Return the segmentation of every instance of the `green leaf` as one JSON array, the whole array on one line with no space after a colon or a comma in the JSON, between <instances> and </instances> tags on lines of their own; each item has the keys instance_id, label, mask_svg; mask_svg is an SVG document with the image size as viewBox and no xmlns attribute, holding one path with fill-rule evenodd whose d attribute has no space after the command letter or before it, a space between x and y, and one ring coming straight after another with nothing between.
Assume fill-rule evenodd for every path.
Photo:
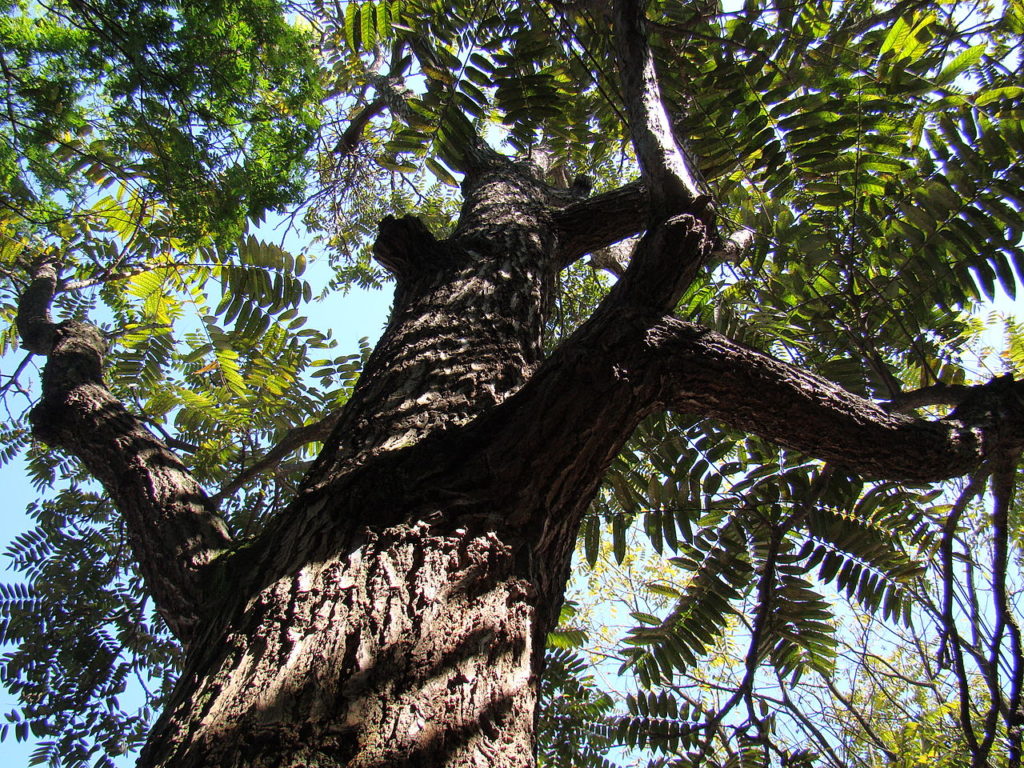
<instances>
[{"instance_id":1,"label":"green leaf","mask_svg":"<svg viewBox=\"0 0 1024 768\"><path fill-rule=\"evenodd\" d=\"M883 55L892 50L899 51L911 33L912 29L910 25L900 16L887 33L879 50L879 54Z\"/></svg>"},{"instance_id":2,"label":"green leaf","mask_svg":"<svg viewBox=\"0 0 1024 768\"><path fill-rule=\"evenodd\" d=\"M363 2L359 7L361 42L362 47L366 49L371 49L376 45L377 39L377 28L375 18L376 9L373 2Z\"/></svg>"},{"instance_id":3,"label":"green leaf","mask_svg":"<svg viewBox=\"0 0 1024 768\"><path fill-rule=\"evenodd\" d=\"M360 5L355 2L350 2L345 5L344 27L345 35L345 39L351 51L357 54L360 50L360 36L361 29L357 22L360 18Z\"/></svg>"},{"instance_id":4,"label":"green leaf","mask_svg":"<svg viewBox=\"0 0 1024 768\"><path fill-rule=\"evenodd\" d=\"M983 91L974 98L974 103L976 107L982 107L1001 100L1014 100L1024 97L1024 87L1018 86L1004 86Z\"/></svg>"},{"instance_id":5,"label":"green leaf","mask_svg":"<svg viewBox=\"0 0 1024 768\"><path fill-rule=\"evenodd\" d=\"M446 169L442 163L429 156L424 161L425 166L438 180L447 185L453 187L459 187L458 182L452 174Z\"/></svg>"},{"instance_id":6,"label":"green leaf","mask_svg":"<svg viewBox=\"0 0 1024 768\"><path fill-rule=\"evenodd\" d=\"M616 562L621 564L626 559L627 549L627 542L626 538L627 524L624 515L618 514L612 517L612 541L613 551Z\"/></svg>"},{"instance_id":7,"label":"green leaf","mask_svg":"<svg viewBox=\"0 0 1024 768\"><path fill-rule=\"evenodd\" d=\"M980 43L965 50L960 53L944 67L935 80L936 85L945 85L952 82L963 73L977 64L988 48L986 43Z\"/></svg>"}]
</instances>

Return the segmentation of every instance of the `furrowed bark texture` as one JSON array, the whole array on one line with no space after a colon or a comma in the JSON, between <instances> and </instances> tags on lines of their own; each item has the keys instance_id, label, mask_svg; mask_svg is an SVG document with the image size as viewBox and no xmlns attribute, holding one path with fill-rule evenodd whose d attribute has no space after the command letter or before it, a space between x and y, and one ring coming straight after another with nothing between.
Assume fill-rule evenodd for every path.
<instances>
[{"instance_id":1,"label":"furrowed bark texture","mask_svg":"<svg viewBox=\"0 0 1024 768\"><path fill-rule=\"evenodd\" d=\"M177 704L157 728L140 764L178 766L528 766L532 759L531 733L536 699L533 595L528 581L520 575L513 548L495 531L448 529L424 521L385 527L366 526L348 552L315 559L262 589L211 648L213 652L186 671ZM299 541L315 551L319 541Z\"/></svg>"},{"instance_id":2,"label":"furrowed bark texture","mask_svg":"<svg viewBox=\"0 0 1024 768\"><path fill-rule=\"evenodd\" d=\"M653 53L647 41L645 3L641 0L617 0L613 5L615 40L631 138L640 165L651 192L653 213L658 220L669 215L682 204L691 203L707 192L696 163L678 145L660 92Z\"/></svg>"},{"instance_id":3,"label":"furrowed bark texture","mask_svg":"<svg viewBox=\"0 0 1024 768\"><path fill-rule=\"evenodd\" d=\"M305 485L313 488L357 463L384 452L412 445L436 430L465 423L519 388L541 358L543 328L552 299L557 268L551 257L556 244L548 189L527 170L495 157L494 164L471 177L464 186L465 204L454 237L439 243L415 217L384 220L375 249L376 258L396 276L396 291L390 322L366 367L369 373L351 401Z\"/></svg>"},{"instance_id":4,"label":"furrowed bark texture","mask_svg":"<svg viewBox=\"0 0 1024 768\"><path fill-rule=\"evenodd\" d=\"M528 169L503 161L470 179L460 224L452 238L439 242L414 218L383 222L376 255L397 277L396 299L389 326L294 504L257 539L214 558L226 546L185 469L101 385L102 340L91 326L24 321L28 336L41 327L49 360L36 430L82 457L141 534L138 555L163 611L182 603L192 611L188 664L140 759L141 767L261 766L530 766L544 638L557 619L578 525L606 469L641 418L664 406L703 414L865 473L905 479L935 479L968 471L986 457L984 428L996 412L1019 442L1021 415L982 402L1015 403L1019 386L1006 382L977 400L966 397L953 417L937 424L891 414L812 375L670 315L679 296L714 246L703 214L676 210L644 235L624 276L585 324L545 360L540 339L563 255L582 246L569 240L565 216L585 217L586 203L570 203L544 187ZM617 239L626 227L619 221L606 230ZM600 215L607 199L598 198L590 215Z\"/></svg>"},{"instance_id":5,"label":"furrowed bark texture","mask_svg":"<svg viewBox=\"0 0 1024 768\"><path fill-rule=\"evenodd\" d=\"M988 386L1005 392L965 421L961 408L943 420L930 422L888 412L826 380L765 355L700 326L668 318L652 328L651 339L657 361L650 364L663 377L663 404L676 410L710 416L793 449L835 463L869 477L920 482L937 481L968 472L985 458L992 447L984 432L997 420L1013 427L1016 449L1020 448L1021 405L1010 415L996 403L1014 403L1020 384ZM982 402L986 388L978 388Z\"/></svg>"},{"instance_id":6,"label":"furrowed bark texture","mask_svg":"<svg viewBox=\"0 0 1024 768\"><path fill-rule=\"evenodd\" d=\"M204 490L195 482L176 456L108 391L98 376L104 341L95 327L70 321L57 326L55 343L43 376L43 398L31 415L36 435L50 445L59 446L76 456L102 485L128 521L129 540L143 575L169 625L182 642L189 643L205 609L204 568L230 544L226 528L208 507Z\"/></svg>"},{"instance_id":7,"label":"furrowed bark texture","mask_svg":"<svg viewBox=\"0 0 1024 768\"><path fill-rule=\"evenodd\" d=\"M497 160L469 178L459 225L451 238L440 243L415 218L383 221L375 255L397 278L392 318L297 501L257 543L220 562L224 581L224 609L191 659L173 700L156 728L140 762L147 766L532 766L532 735L544 639L557 617L577 525L607 466L640 417L631 382L611 369L596 350L575 352L580 364L533 376L542 361L542 334L562 257L557 214L570 200L543 185L531 168ZM626 332L635 339L638 325L592 331L588 344L600 345ZM578 438L562 439L570 422L580 424ZM530 460L510 463L510 451ZM599 412L606 425L590 425Z\"/></svg>"}]
</instances>

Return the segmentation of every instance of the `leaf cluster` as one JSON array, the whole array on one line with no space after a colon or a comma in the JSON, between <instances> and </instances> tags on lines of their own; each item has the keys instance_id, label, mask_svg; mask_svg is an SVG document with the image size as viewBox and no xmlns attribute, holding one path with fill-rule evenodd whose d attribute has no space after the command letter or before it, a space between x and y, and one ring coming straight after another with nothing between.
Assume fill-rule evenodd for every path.
<instances>
[{"instance_id":1,"label":"leaf cluster","mask_svg":"<svg viewBox=\"0 0 1024 768\"><path fill-rule=\"evenodd\" d=\"M174 208L173 229L193 240L211 236L231 242L240 232L244 221L295 200L304 185L305 154L316 133L319 78L308 36L287 22L275 0L247 0L241 3L149 2L145 0L72 0L41 5L21 0L5 2L0 19L0 61L4 78L0 119L0 173L5 191L0 201L5 217L45 232L48 222L58 222L88 206L94 185L126 184L142 197Z\"/></svg>"}]
</instances>

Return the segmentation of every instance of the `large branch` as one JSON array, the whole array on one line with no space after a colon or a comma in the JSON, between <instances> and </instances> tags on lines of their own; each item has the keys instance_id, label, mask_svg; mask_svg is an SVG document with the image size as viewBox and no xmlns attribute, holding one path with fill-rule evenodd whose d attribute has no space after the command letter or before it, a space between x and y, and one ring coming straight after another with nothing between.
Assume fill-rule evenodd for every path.
<instances>
[{"instance_id":1,"label":"large branch","mask_svg":"<svg viewBox=\"0 0 1024 768\"><path fill-rule=\"evenodd\" d=\"M650 188L652 212L659 220L692 203L705 194L704 184L694 162L680 147L675 139L670 119L665 108L657 78L653 54L647 39L644 0L617 0L614 4L614 28L620 75L625 96L625 109L631 137L643 175Z\"/></svg>"},{"instance_id":2,"label":"large branch","mask_svg":"<svg viewBox=\"0 0 1024 768\"><path fill-rule=\"evenodd\" d=\"M126 519L130 541L156 605L174 633L187 644L201 618L209 590L203 579L203 569L230 541L222 521L211 510L203 490L176 456L111 394L101 381L106 343L98 328L78 321L52 322L48 310L58 283L58 267L52 260L36 263L30 285L19 301L18 327L26 348L48 358L42 374L42 398L30 415L36 435L46 443L72 453L98 479Z\"/></svg>"},{"instance_id":3,"label":"large branch","mask_svg":"<svg viewBox=\"0 0 1024 768\"><path fill-rule=\"evenodd\" d=\"M342 157L348 156L354 152L362 140L364 131L371 120L381 114L388 106L387 100L383 97L378 97L366 105L350 120L348 125L333 149L333 153Z\"/></svg>"},{"instance_id":4,"label":"large branch","mask_svg":"<svg viewBox=\"0 0 1024 768\"><path fill-rule=\"evenodd\" d=\"M430 461L447 461L459 483L438 484L435 479L449 476L443 469L428 471L432 493L443 494L444 503L480 508L531 538L534 554L542 563L565 563L576 539L579 521L596 492L604 472L641 419L655 409L668 408L718 419L730 426L870 477L928 483L972 472L996 448L987 436L996 420L1008 426L1018 449L1024 444L1024 406L1019 399L1024 385L1001 380L974 389L974 403L994 400L999 407L971 408L967 399L954 417L935 422L894 414L822 378L730 340L703 327L632 305L596 313L550 356L520 391L459 432L446 433L458 445L446 459L442 438L408 460L418 473ZM543 571L539 577L542 589L561 590L564 573ZM521 456L522 461L507 462L509 455ZM412 477L412 470L394 476Z\"/></svg>"},{"instance_id":5,"label":"large branch","mask_svg":"<svg viewBox=\"0 0 1024 768\"><path fill-rule=\"evenodd\" d=\"M716 418L733 427L757 434L773 442L843 466L865 476L919 482L932 482L968 473L986 458L993 447L985 432L999 420L1004 435L1009 429L1017 451L1024 445L1024 384L1001 380L974 388L974 395L946 419L929 421L892 413L816 375L773 358L699 326L669 318L652 327L649 338L654 370L659 378L658 400L666 407Z\"/></svg>"},{"instance_id":6,"label":"large branch","mask_svg":"<svg viewBox=\"0 0 1024 768\"><path fill-rule=\"evenodd\" d=\"M639 233L646 228L649 216L649 195L646 186L640 182L634 182L611 191L575 203L554 211L553 217L558 239L558 259L560 268L564 268L584 255Z\"/></svg>"},{"instance_id":7,"label":"large branch","mask_svg":"<svg viewBox=\"0 0 1024 768\"><path fill-rule=\"evenodd\" d=\"M558 258L560 268L565 268L584 255L593 253L644 231L650 218L650 198L646 185L641 181L635 181L613 190L577 202L552 212L558 238ZM712 262L738 262L754 240L753 231L741 228L719 242L711 255ZM687 210L683 207L670 213L679 215Z\"/></svg>"}]
</instances>

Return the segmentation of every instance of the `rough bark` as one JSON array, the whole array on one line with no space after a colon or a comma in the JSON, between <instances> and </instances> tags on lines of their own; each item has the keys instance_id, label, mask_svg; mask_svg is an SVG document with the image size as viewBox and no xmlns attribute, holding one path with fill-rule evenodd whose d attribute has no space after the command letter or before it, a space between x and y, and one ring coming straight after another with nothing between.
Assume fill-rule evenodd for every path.
<instances>
[{"instance_id":1,"label":"rough bark","mask_svg":"<svg viewBox=\"0 0 1024 768\"><path fill-rule=\"evenodd\" d=\"M532 764L532 728L544 636L556 618L579 521L611 460L642 416L659 407L677 407L716 418L869 473L917 479L954 475L978 464L986 449L979 430L956 419L936 424L892 414L815 376L690 324L665 316L664 303L677 296L689 273L689 249L710 249L697 219L683 215L675 223L685 236L648 237L620 284L584 326L539 366L530 361L535 338L490 315L523 311L514 296L534 295L533 316L543 317L545 285L527 265L536 257L558 258L552 239L530 229L552 227L550 215L513 216L499 225L519 232L504 239L510 250L486 249L467 239L468 224L446 243L436 243L411 222L382 226L382 239L394 238L394 226L444 257L460 277L423 281L391 258L400 278L395 312L379 351L419 342L416 361L431 369L398 399L374 379L390 380L392 364L409 365L401 355L375 357L339 424L354 432L355 453L339 434L294 506L257 543L223 562L232 595L247 595L243 604L226 597L222 626L211 626L142 758L144 766L480 766ZM456 308L463 334L489 340L504 336L505 357L484 353L465 369L448 352ZM535 189L523 181L506 186L493 177L492 200L482 191L476 203L486 208L512 203L509 190L532 198ZM438 391L430 418L406 423L414 401ZM465 386L482 393L483 405L469 415ZM493 276L503 270L519 291L496 290ZM448 309L425 314L425 295L434 303L442 290ZM481 265L489 258L521 265L517 270ZM658 267L665 288L647 293ZM402 444L388 442L398 424L404 437ZM483 387L488 369L500 388ZM469 270L459 248L477 260ZM507 378L511 358L520 377Z\"/></svg>"},{"instance_id":2,"label":"rough bark","mask_svg":"<svg viewBox=\"0 0 1024 768\"><path fill-rule=\"evenodd\" d=\"M255 543L218 563L224 584L221 622L210 626L142 757L142 765L526 766L532 764L532 733L544 638L557 616L578 520L597 488L604 469L635 425L640 410L617 401L616 389L629 393L632 385L615 380L598 354L588 354L612 390L579 399L573 393L596 383L597 372L577 369L574 382L544 384L548 403L572 421L594 418L597 398L610 424L583 431L581 441L559 440L548 412L525 423L516 408L503 409L542 363L542 334L561 261L555 213L570 200L541 183L531 168L498 159L468 179L460 223L452 237L440 243L415 219L383 221L375 253L397 278L391 321L295 504ZM532 460L509 463L507 450ZM555 440L565 459L548 454Z\"/></svg>"},{"instance_id":3,"label":"rough bark","mask_svg":"<svg viewBox=\"0 0 1024 768\"><path fill-rule=\"evenodd\" d=\"M313 559L259 591L230 622L226 632L212 631L206 654L194 658L141 759L140 765L195 766L528 766L531 761L531 735L536 695L535 596L511 545L493 530L452 527L448 520L365 527L347 552ZM322 549L315 537L294 542L313 551ZM308 551L294 554L306 561Z\"/></svg>"},{"instance_id":4,"label":"rough bark","mask_svg":"<svg viewBox=\"0 0 1024 768\"><path fill-rule=\"evenodd\" d=\"M59 285L59 265L43 259L34 266L32 280L19 305L18 325L23 341L32 352L47 356L42 379L42 397L30 416L37 437L76 456L101 483L127 521L130 544L141 571L169 627L187 646L205 610L204 568L230 544L224 523L214 514L203 491L175 455L109 392L101 380L106 342L97 327L77 321L52 322L48 308Z\"/></svg>"},{"instance_id":5,"label":"rough bark","mask_svg":"<svg viewBox=\"0 0 1024 768\"><path fill-rule=\"evenodd\" d=\"M615 40L619 61L619 71L625 97L625 107L632 141L643 175L649 186L654 217L660 220L706 195L707 189L695 162L678 144L660 92L653 54L647 39L645 4L642 0L619 0L613 4Z\"/></svg>"},{"instance_id":6,"label":"rough bark","mask_svg":"<svg viewBox=\"0 0 1024 768\"><path fill-rule=\"evenodd\" d=\"M988 432L998 421L1012 436L1013 450L1021 450L1024 424L1024 407L1019 399L1024 384L997 380L988 386L971 388L975 397L964 396L958 409L945 419L929 421L889 412L877 404L847 392L834 383L745 346L698 325L667 318L651 329L654 358L650 367L661 372L663 392L661 400L667 407L716 418L731 426L760 435L776 443L842 466L867 477L920 482L938 481L970 472L998 447Z\"/></svg>"},{"instance_id":7,"label":"rough bark","mask_svg":"<svg viewBox=\"0 0 1024 768\"><path fill-rule=\"evenodd\" d=\"M108 394L99 380L102 340L90 326L36 324L52 337L37 431L76 454L102 479L138 538L138 557L159 605L172 616L198 573L204 595L185 600L201 622L179 685L140 760L142 766L529 766L544 636L557 617L578 523L610 462L641 418L655 408L672 407L713 417L868 474L929 480L967 472L986 456L985 429L996 411L967 397L955 417L934 423L890 413L807 373L667 314L713 246L705 221L690 213L676 213L646 234L623 277L587 323L545 360L541 355L541 333L564 250L575 246L557 238L563 204L525 169L510 163L483 172L468 184L462 222L451 239L439 242L415 220L384 222L377 253L398 278L395 305L387 330L298 499L260 538L212 559L227 543L195 532L217 530L181 465ZM1021 414L1004 406L997 416L1020 434ZM1002 383L994 401L1013 404L1018 386Z\"/></svg>"}]
</instances>

